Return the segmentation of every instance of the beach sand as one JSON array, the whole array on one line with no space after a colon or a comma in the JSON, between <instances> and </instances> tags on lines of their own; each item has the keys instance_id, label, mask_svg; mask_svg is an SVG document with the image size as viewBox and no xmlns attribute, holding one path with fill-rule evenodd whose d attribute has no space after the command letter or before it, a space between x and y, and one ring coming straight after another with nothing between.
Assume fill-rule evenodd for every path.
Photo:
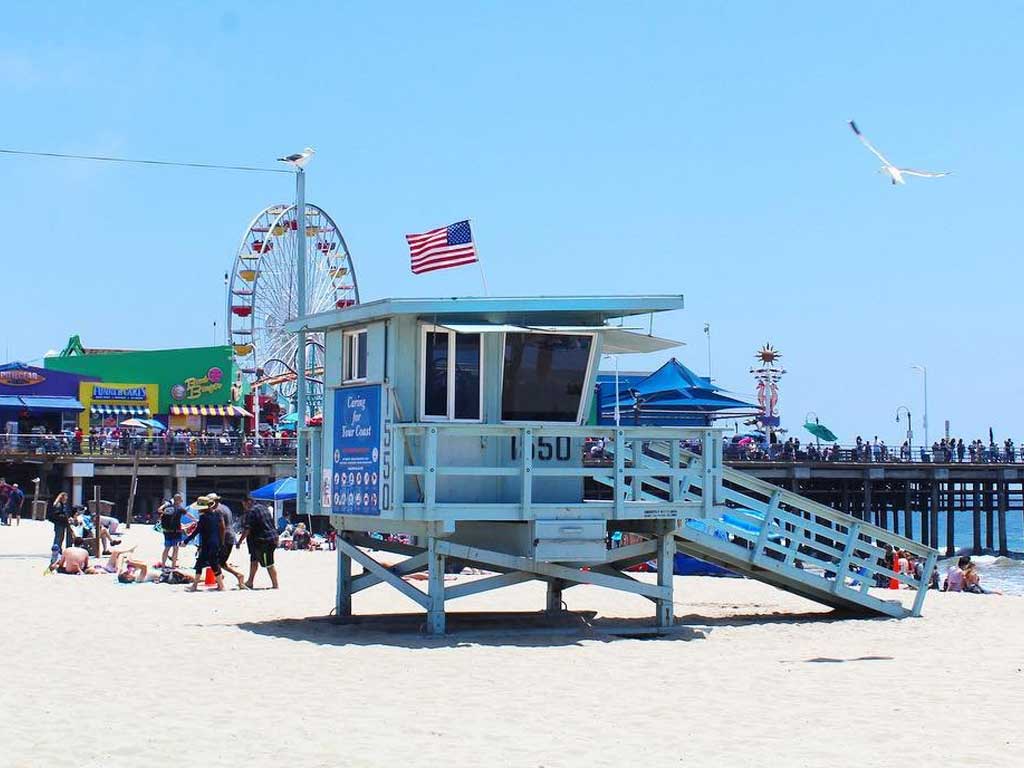
<instances>
[{"instance_id":1,"label":"beach sand","mask_svg":"<svg viewBox=\"0 0 1024 768\"><path fill-rule=\"evenodd\" d=\"M450 764L480 766L617 766L715 765L742 766L1020 765L1024 738L1016 733L1024 706L1023 598L930 593L920 620L834 620L823 607L758 583L741 579L677 578L677 615L686 627L668 639L613 639L579 628L508 633L482 629L437 639L325 621L333 606L335 557L327 552L280 552L281 590L187 594L178 585L119 585L112 576L42 576L53 531L48 523L24 521L19 528L0 528L0 766L353 766ZM613 618L650 617L652 606L645 599L584 585L564 593L571 611L597 611L596 627L609 626ZM527 584L450 603L451 611L536 611L544 606L544 586ZM356 612L416 612L412 602L381 585L355 597ZM135 526L124 538L151 562L159 556L160 536L146 526Z\"/></svg>"}]
</instances>

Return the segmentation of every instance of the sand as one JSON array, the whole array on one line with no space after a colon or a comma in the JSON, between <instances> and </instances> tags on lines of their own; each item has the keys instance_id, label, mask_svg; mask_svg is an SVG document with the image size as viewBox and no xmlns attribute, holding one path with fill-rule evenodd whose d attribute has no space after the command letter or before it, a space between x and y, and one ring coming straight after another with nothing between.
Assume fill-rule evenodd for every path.
<instances>
[{"instance_id":1,"label":"sand","mask_svg":"<svg viewBox=\"0 0 1024 768\"><path fill-rule=\"evenodd\" d=\"M747 766L1020 765L1019 714L1024 706L1023 598L932 593L917 620L835 620L822 607L750 580L678 577L676 612L685 628L670 639L612 639L580 629L506 634L485 630L439 638L332 624L321 619L333 608L333 552L279 552L282 590L186 594L182 586L117 584L113 577L42 576L52 529L48 523L23 522L20 528L0 528L0 735L0 766L360 766L449 764L476 766L625 766L708 765ZM565 592L569 609L597 611L597 626L610 626L615 618L649 616L650 604L644 599L584 585ZM527 584L451 603L452 610L536 610L544 606L543 586ZM355 597L356 612L415 611L411 601L380 585ZM137 525L125 537L150 559L159 554L159 536Z\"/></svg>"}]
</instances>

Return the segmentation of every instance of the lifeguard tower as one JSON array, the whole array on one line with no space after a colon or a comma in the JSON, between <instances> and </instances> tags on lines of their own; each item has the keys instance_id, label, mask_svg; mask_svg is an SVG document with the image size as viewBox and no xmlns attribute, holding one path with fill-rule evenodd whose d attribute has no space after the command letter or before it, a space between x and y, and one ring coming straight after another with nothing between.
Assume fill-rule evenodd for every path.
<instances>
[{"instance_id":1,"label":"lifeguard tower","mask_svg":"<svg viewBox=\"0 0 1024 768\"><path fill-rule=\"evenodd\" d=\"M654 602L657 628L673 624L673 564L675 552L686 553L827 605L855 612L900 616L920 613L937 552L723 465L721 432L708 427L588 426L598 368L603 355L656 352L678 344L628 327L629 318L683 308L682 296L577 297L386 299L297 319L288 330L325 333L325 396L321 451L314 451L313 486L320 482L319 502L338 532L337 616L350 619L353 594L383 581L425 609L429 633L445 633L445 604L466 596L532 580L547 583L547 611L561 611L563 590L579 584L591 584L642 595ZM885 547L905 548L926 560L922 578L895 572L885 565ZM878 578L918 588L912 607L868 593ZM495 575L446 586L443 576L450 561L481 568ZM657 580L644 582L623 571L646 560L657 562ZM364 550L385 550L408 557L397 565L384 566ZM371 537L374 532L409 534L412 544L400 544ZM611 533L630 532L637 543L609 549ZM402 578L422 570L428 573L425 592ZM364 569L353 577L352 560Z\"/></svg>"}]
</instances>

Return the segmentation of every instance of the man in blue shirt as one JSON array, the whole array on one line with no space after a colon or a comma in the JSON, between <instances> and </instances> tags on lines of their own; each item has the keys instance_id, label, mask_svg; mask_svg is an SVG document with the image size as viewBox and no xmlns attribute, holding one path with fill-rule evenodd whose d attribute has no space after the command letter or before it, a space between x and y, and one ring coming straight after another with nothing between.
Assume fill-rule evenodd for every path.
<instances>
[{"instance_id":1,"label":"man in blue shirt","mask_svg":"<svg viewBox=\"0 0 1024 768\"><path fill-rule=\"evenodd\" d=\"M24 503L24 492L20 489L19 485L15 482L9 495L7 514L9 525L11 518L15 519L20 527L21 513L22 507Z\"/></svg>"}]
</instances>

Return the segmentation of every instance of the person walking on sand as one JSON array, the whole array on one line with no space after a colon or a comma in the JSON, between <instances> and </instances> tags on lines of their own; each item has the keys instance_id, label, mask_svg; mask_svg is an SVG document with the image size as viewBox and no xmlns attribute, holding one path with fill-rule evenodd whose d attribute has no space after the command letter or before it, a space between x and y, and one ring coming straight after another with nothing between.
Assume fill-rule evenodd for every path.
<instances>
[{"instance_id":1,"label":"person walking on sand","mask_svg":"<svg viewBox=\"0 0 1024 768\"><path fill-rule=\"evenodd\" d=\"M183 502L183 496L179 493L175 493L170 501L165 501L160 508L160 523L164 538L164 546L160 561L160 568L165 567L169 553L171 557L171 568L177 568L179 551L182 538L182 519L186 512Z\"/></svg>"},{"instance_id":2,"label":"person walking on sand","mask_svg":"<svg viewBox=\"0 0 1024 768\"><path fill-rule=\"evenodd\" d=\"M68 501L68 492L60 492L55 499L47 517L54 527L53 547L59 552L61 548L72 545L68 524L72 514L72 508Z\"/></svg>"},{"instance_id":3,"label":"person walking on sand","mask_svg":"<svg viewBox=\"0 0 1024 768\"><path fill-rule=\"evenodd\" d=\"M240 547L242 542L247 540L250 557L249 575L246 585L249 589L253 588L255 576L260 566L267 569L273 589L278 589L279 585L274 556L278 543L278 537L272 513L262 504L254 503L252 499L247 497L243 502L243 527L236 546Z\"/></svg>"},{"instance_id":4,"label":"person walking on sand","mask_svg":"<svg viewBox=\"0 0 1024 768\"><path fill-rule=\"evenodd\" d=\"M24 492L20 489L18 484L14 483L11 487L8 497L7 508L6 510L7 524L10 525L12 520L16 520L19 527L20 525L22 507L24 503Z\"/></svg>"},{"instance_id":5,"label":"person walking on sand","mask_svg":"<svg viewBox=\"0 0 1024 768\"><path fill-rule=\"evenodd\" d=\"M6 483L6 478L0 478L0 525L8 526L9 524L7 509L9 497L12 487Z\"/></svg>"},{"instance_id":6,"label":"person walking on sand","mask_svg":"<svg viewBox=\"0 0 1024 768\"><path fill-rule=\"evenodd\" d=\"M194 529L181 543L188 545L195 537L200 536L199 550L196 557L194 581L187 591L195 592L204 568L210 568L214 574L218 591L224 591L224 586L220 563L220 552L224 538L224 522L222 516L213 512L211 502L204 497L200 497L195 505L200 514L199 520Z\"/></svg>"},{"instance_id":7,"label":"person walking on sand","mask_svg":"<svg viewBox=\"0 0 1024 768\"><path fill-rule=\"evenodd\" d=\"M219 564L222 569L234 576L238 580L238 589L246 589L246 583L242 572L230 565L229 559L235 548L236 544L233 520L233 514L229 507L221 502L220 496L213 492L205 497L211 504L211 511L221 516L224 523L224 531L221 550L220 549Z\"/></svg>"}]
</instances>

